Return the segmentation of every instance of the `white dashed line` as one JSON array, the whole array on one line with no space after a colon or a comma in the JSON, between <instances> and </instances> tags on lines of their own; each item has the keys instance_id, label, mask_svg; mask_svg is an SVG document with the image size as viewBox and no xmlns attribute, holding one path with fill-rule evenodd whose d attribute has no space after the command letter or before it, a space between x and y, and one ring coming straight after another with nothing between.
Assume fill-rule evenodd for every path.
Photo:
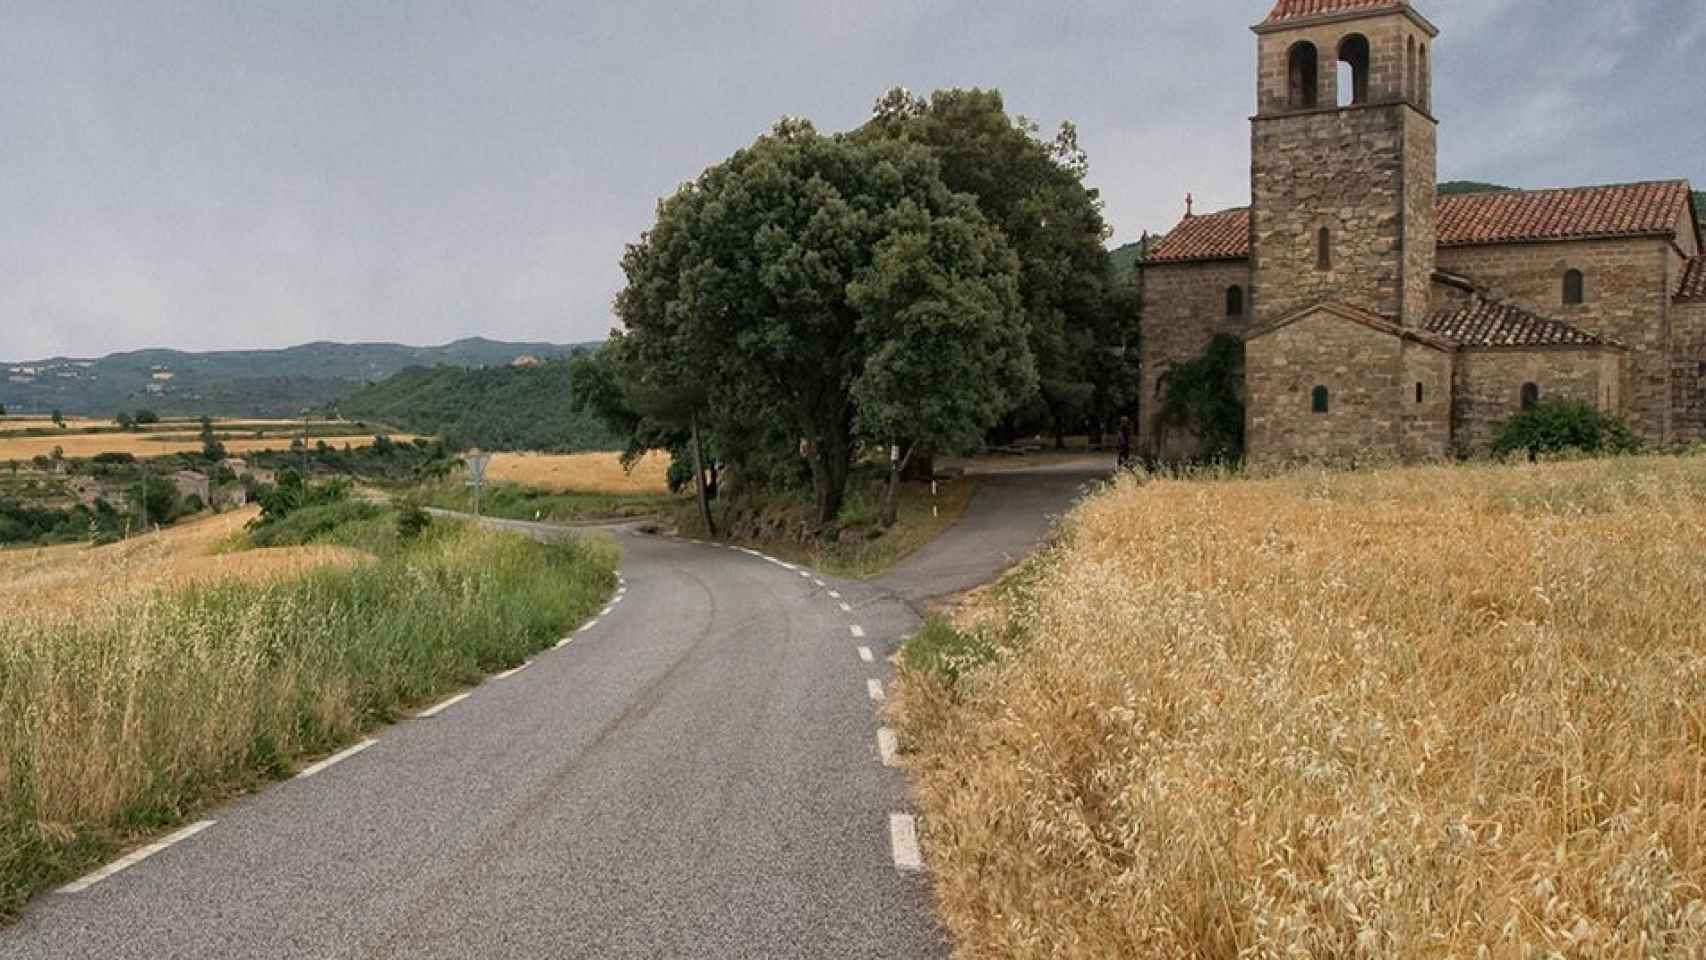
<instances>
[{"instance_id":1,"label":"white dashed line","mask_svg":"<svg viewBox=\"0 0 1706 960\"><path fill-rule=\"evenodd\" d=\"M527 669L532 665L532 661L528 661L514 668L494 675L492 679L499 680L507 679Z\"/></svg>"},{"instance_id":2,"label":"white dashed line","mask_svg":"<svg viewBox=\"0 0 1706 960\"><path fill-rule=\"evenodd\" d=\"M874 663L874 655L870 648L865 646L858 647L858 653L861 660L867 663Z\"/></svg>"},{"instance_id":3,"label":"white dashed line","mask_svg":"<svg viewBox=\"0 0 1706 960\"><path fill-rule=\"evenodd\" d=\"M591 630L598 625L600 619L594 619L585 625L576 632L581 633L585 633Z\"/></svg>"},{"instance_id":4,"label":"white dashed line","mask_svg":"<svg viewBox=\"0 0 1706 960\"><path fill-rule=\"evenodd\" d=\"M554 645L554 649L562 649L571 643L573 639L573 635L562 638Z\"/></svg>"},{"instance_id":5,"label":"white dashed line","mask_svg":"<svg viewBox=\"0 0 1706 960\"><path fill-rule=\"evenodd\" d=\"M60 894L76 894L148 858L213 826L216 821L206 820L195 823L169 835L156 843L146 846L108 865L58 889Z\"/></svg>"},{"instance_id":6,"label":"white dashed line","mask_svg":"<svg viewBox=\"0 0 1706 960\"><path fill-rule=\"evenodd\" d=\"M370 739L361 742L312 765L306 768L296 775L296 779L304 779L309 778L373 746L378 741Z\"/></svg>"},{"instance_id":7,"label":"white dashed line","mask_svg":"<svg viewBox=\"0 0 1706 960\"><path fill-rule=\"evenodd\" d=\"M808 571L797 571L800 577L807 579L810 579L811 575Z\"/></svg>"},{"instance_id":8,"label":"white dashed line","mask_svg":"<svg viewBox=\"0 0 1706 960\"><path fill-rule=\"evenodd\" d=\"M857 639L866 637L865 629L859 625L852 625L850 628L851 636Z\"/></svg>"},{"instance_id":9,"label":"white dashed line","mask_svg":"<svg viewBox=\"0 0 1706 960\"><path fill-rule=\"evenodd\" d=\"M468 698L472 692L466 692L454 696L416 714L416 718L429 718L437 715Z\"/></svg>"},{"instance_id":10,"label":"white dashed line","mask_svg":"<svg viewBox=\"0 0 1706 960\"><path fill-rule=\"evenodd\" d=\"M827 584L823 581L818 579L814 579L813 582L816 587L821 588L826 588Z\"/></svg>"},{"instance_id":11,"label":"white dashed line","mask_svg":"<svg viewBox=\"0 0 1706 960\"><path fill-rule=\"evenodd\" d=\"M612 613L615 605L609 605L600 612L600 618L608 616Z\"/></svg>"},{"instance_id":12,"label":"white dashed line","mask_svg":"<svg viewBox=\"0 0 1706 960\"><path fill-rule=\"evenodd\" d=\"M924 868L918 841L915 817L909 814L894 813L890 817L890 831L894 863L898 870L909 872L918 872Z\"/></svg>"},{"instance_id":13,"label":"white dashed line","mask_svg":"<svg viewBox=\"0 0 1706 960\"><path fill-rule=\"evenodd\" d=\"M881 681L873 678L867 680L868 693L871 700L876 701L882 701L884 698L884 693Z\"/></svg>"},{"instance_id":14,"label":"white dashed line","mask_svg":"<svg viewBox=\"0 0 1706 960\"><path fill-rule=\"evenodd\" d=\"M842 595L837 591L830 591L828 595L833 599L840 600Z\"/></svg>"},{"instance_id":15,"label":"white dashed line","mask_svg":"<svg viewBox=\"0 0 1706 960\"><path fill-rule=\"evenodd\" d=\"M884 766L893 767L897 765L898 739L894 731L886 727L878 729L877 736L880 757Z\"/></svg>"},{"instance_id":16,"label":"white dashed line","mask_svg":"<svg viewBox=\"0 0 1706 960\"><path fill-rule=\"evenodd\" d=\"M844 602L839 604L841 611L845 613L852 613L852 607Z\"/></svg>"}]
</instances>

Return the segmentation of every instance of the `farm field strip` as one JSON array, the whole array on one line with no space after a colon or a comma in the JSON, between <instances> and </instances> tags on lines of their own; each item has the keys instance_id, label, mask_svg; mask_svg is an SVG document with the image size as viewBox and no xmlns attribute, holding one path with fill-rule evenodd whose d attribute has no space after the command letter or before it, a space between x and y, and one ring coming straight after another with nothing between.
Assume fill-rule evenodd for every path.
<instances>
[{"instance_id":1,"label":"farm field strip","mask_svg":"<svg viewBox=\"0 0 1706 960\"><path fill-rule=\"evenodd\" d=\"M203 448L198 436L185 439L157 439L137 434L67 434L54 436L0 437L0 462L11 460L27 461L36 456L51 456L57 447L66 458L85 459L104 453L127 453L144 458L199 452ZM221 440L228 452L235 455L267 451L285 451L290 448L291 436L276 436L258 440L235 438ZM310 443L324 442L335 447L367 447L374 442L374 434L351 434L339 436L310 436ZM390 438L398 442L413 442L413 435L399 434Z\"/></svg>"}]
</instances>

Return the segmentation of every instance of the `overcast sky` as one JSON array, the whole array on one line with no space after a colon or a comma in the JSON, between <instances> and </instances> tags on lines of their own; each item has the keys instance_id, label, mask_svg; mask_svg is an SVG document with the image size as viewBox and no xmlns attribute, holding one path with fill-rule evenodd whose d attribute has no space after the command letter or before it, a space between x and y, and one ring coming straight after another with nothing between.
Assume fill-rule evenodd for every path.
<instances>
[{"instance_id":1,"label":"overcast sky","mask_svg":"<svg viewBox=\"0 0 1706 960\"><path fill-rule=\"evenodd\" d=\"M622 248L649 226L657 199L790 114L810 117L825 131L855 127L886 87L998 86L1011 108L1051 128L1066 118L1077 122L1119 243L1173 225L1190 190L1203 210L1246 203L1255 38L1246 28L1266 15L1270 0L813 0L446 2L442 0L110 0L3 0L0 21L0 359L87 355L150 346L202 349L273 347L317 339L439 343L464 336L569 341L601 338L609 328ZM1694 0L1418 0L1444 33L1434 48L1442 175L1540 187L1684 176L1706 184L1706 2Z\"/></svg>"}]
</instances>

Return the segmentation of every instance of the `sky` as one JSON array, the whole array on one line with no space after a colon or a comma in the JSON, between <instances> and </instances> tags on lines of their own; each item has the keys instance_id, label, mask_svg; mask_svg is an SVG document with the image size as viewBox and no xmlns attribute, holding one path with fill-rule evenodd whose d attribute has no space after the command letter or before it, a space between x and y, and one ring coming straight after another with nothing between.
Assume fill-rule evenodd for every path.
<instances>
[{"instance_id":1,"label":"sky","mask_svg":"<svg viewBox=\"0 0 1706 960\"><path fill-rule=\"evenodd\" d=\"M651 225L657 200L792 114L830 131L857 127L886 88L999 87L1010 109L1050 127L1075 121L1118 244L1172 226L1192 192L1199 212L1247 203L1255 40L1248 27L1266 16L1270 0L868 0L841 3L770 0L243 0L0 0L0 359L19 360L156 347L202 350L278 347L319 339L440 343L466 336L569 342L602 338L610 328L622 250ZM1687 177L1706 190L1706 2L1686 0L1416 0L1443 32L1433 49L1441 176L1537 187Z\"/></svg>"}]
</instances>

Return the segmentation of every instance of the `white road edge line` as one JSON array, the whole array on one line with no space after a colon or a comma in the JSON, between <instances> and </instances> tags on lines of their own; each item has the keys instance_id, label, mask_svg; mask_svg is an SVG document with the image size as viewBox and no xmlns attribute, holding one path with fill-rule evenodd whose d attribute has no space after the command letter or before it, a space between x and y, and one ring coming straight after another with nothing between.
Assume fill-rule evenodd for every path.
<instances>
[{"instance_id":1,"label":"white road edge line","mask_svg":"<svg viewBox=\"0 0 1706 960\"><path fill-rule=\"evenodd\" d=\"M190 838L215 824L215 820L205 820L190 825L154 843L144 847L78 880L58 888L57 893L66 894L77 894L171 846Z\"/></svg>"},{"instance_id":2,"label":"white road edge line","mask_svg":"<svg viewBox=\"0 0 1706 960\"><path fill-rule=\"evenodd\" d=\"M866 637L864 628L859 625L852 625L850 628L851 636L857 639Z\"/></svg>"},{"instance_id":3,"label":"white road edge line","mask_svg":"<svg viewBox=\"0 0 1706 960\"><path fill-rule=\"evenodd\" d=\"M842 595L837 591L830 591L828 595L833 599L840 600Z\"/></svg>"},{"instance_id":4,"label":"white road edge line","mask_svg":"<svg viewBox=\"0 0 1706 960\"><path fill-rule=\"evenodd\" d=\"M839 606L842 612L847 613L852 613L852 607L843 601Z\"/></svg>"},{"instance_id":5,"label":"white road edge line","mask_svg":"<svg viewBox=\"0 0 1706 960\"><path fill-rule=\"evenodd\" d=\"M915 817L909 814L893 813L890 817L890 830L893 858L897 870L908 872L918 872L923 870L922 854L919 847Z\"/></svg>"},{"instance_id":6,"label":"white road edge line","mask_svg":"<svg viewBox=\"0 0 1706 960\"><path fill-rule=\"evenodd\" d=\"M881 681L873 678L867 680L868 693L871 700L876 701L882 701L884 698L884 693Z\"/></svg>"},{"instance_id":7,"label":"white road edge line","mask_svg":"<svg viewBox=\"0 0 1706 960\"><path fill-rule=\"evenodd\" d=\"M866 646L859 646L858 653L861 660L867 663L874 663L874 655L870 648Z\"/></svg>"},{"instance_id":8,"label":"white road edge line","mask_svg":"<svg viewBox=\"0 0 1706 960\"><path fill-rule=\"evenodd\" d=\"M367 739L306 768L297 774L295 779L305 779L313 776L336 764L341 762L373 746L377 741L373 739Z\"/></svg>"},{"instance_id":9,"label":"white road edge line","mask_svg":"<svg viewBox=\"0 0 1706 960\"><path fill-rule=\"evenodd\" d=\"M576 632L583 633L590 631L599 624L599 619L594 619L585 625Z\"/></svg>"},{"instance_id":10,"label":"white road edge line","mask_svg":"<svg viewBox=\"0 0 1706 960\"><path fill-rule=\"evenodd\" d=\"M615 606L611 605L606 607L602 610L600 614L600 618L607 616L611 614Z\"/></svg>"},{"instance_id":11,"label":"white road edge line","mask_svg":"<svg viewBox=\"0 0 1706 960\"><path fill-rule=\"evenodd\" d=\"M813 582L816 587L821 588L826 588L827 584L823 581L819 579L814 579Z\"/></svg>"},{"instance_id":12,"label":"white road edge line","mask_svg":"<svg viewBox=\"0 0 1706 960\"><path fill-rule=\"evenodd\" d=\"M554 649L562 649L571 643L573 639L573 635L562 638L554 645Z\"/></svg>"},{"instance_id":13,"label":"white road edge line","mask_svg":"<svg viewBox=\"0 0 1706 960\"><path fill-rule=\"evenodd\" d=\"M501 680L509 678L527 669L532 665L532 661L528 661L516 667L506 671L493 675L493 680Z\"/></svg>"},{"instance_id":14,"label":"white road edge line","mask_svg":"<svg viewBox=\"0 0 1706 960\"><path fill-rule=\"evenodd\" d=\"M891 728L883 727L877 731L879 751L883 765L887 767L897 767L898 739L896 734Z\"/></svg>"},{"instance_id":15,"label":"white road edge line","mask_svg":"<svg viewBox=\"0 0 1706 960\"><path fill-rule=\"evenodd\" d=\"M449 708L466 699L471 695L471 691L459 694L415 714L417 718L430 718L436 716Z\"/></svg>"}]
</instances>

